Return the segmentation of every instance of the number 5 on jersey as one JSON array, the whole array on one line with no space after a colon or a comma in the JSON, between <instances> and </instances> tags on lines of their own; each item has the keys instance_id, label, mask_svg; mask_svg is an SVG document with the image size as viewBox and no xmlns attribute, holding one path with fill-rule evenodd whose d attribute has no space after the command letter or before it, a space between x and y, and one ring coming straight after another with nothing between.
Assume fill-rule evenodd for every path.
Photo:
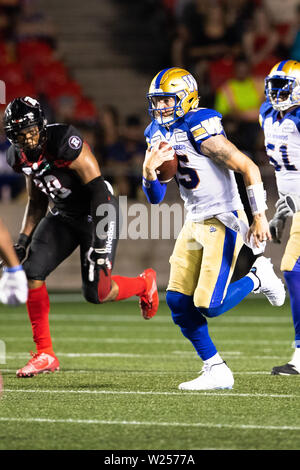
<instances>
[{"instance_id":1,"label":"number 5 on jersey","mask_svg":"<svg viewBox=\"0 0 300 470\"><path fill-rule=\"evenodd\" d=\"M182 163L188 163L189 161L187 156L185 155L177 155L178 157L178 161L179 165L178 168L178 172L184 177L182 178L178 178L178 183L187 189L195 189L198 185L200 181L197 171L191 168L182 165Z\"/></svg>"}]
</instances>

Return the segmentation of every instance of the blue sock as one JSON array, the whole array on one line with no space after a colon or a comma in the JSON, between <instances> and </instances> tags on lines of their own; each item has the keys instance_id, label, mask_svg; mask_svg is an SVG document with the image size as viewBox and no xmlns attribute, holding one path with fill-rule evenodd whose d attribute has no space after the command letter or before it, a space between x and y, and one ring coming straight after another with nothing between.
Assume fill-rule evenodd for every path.
<instances>
[{"instance_id":1,"label":"blue sock","mask_svg":"<svg viewBox=\"0 0 300 470\"><path fill-rule=\"evenodd\" d=\"M286 281L290 296L290 302L293 320L295 331L295 343L296 347L300 347L300 272L294 271L285 271L284 274L285 281Z\"/></svg>"},{"instance_id":2,"label":"blue sock","mask_svg":"<svg viewBox=\"0 0 300 470\"><path fill-rule=\"evenodd\" d=\"M216 354L217 350L209 335L207 321L194 305L193 301L193 297L173 291L167 291L166 300L170 309L171 309L173 321L179 326L183 335L192 343L200 358L204 361L210 358Z\"/></svg>"},{"instance_id":3,"label":"blue sock","mask_svg":"<svg viewBox=\"0 0 300 470\"><path fill-rule=\"evenodd\" d=\"M241 302L253 289L254 285L253 281L250 277L246 276L233 283L229 284L226 295L221 305L214 307L210 307L207 309L199 307L198 310L205 315L209 317L213 317L218 316L222 314L231 309Z\"/></svg>"},{"instance_id":4,"label":"blue sock","mask_svg":"<svg viewBox=\"0 0 300 470\"><path fill-rule=\"evenodd\" d=\"M204 361L210 358L216 354L217 350L211 339L209 335L207 323L191 328L186 328L182 327L181 330L182 334L191 342L200 358Z\"/></svg>"}]
</instances>

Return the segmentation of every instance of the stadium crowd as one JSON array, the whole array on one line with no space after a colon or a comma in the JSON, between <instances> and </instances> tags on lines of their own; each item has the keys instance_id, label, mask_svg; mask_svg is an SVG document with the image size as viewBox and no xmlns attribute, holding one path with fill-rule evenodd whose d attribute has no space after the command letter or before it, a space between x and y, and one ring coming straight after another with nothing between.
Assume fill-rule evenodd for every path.
<instances>
[{"instance_id":1,"label":"stadium crowd","mask_svg":"<svg viewBox=\"0 0 300 470\"><path fill-rule=\"evenodd\" d=\"M197 80L201 97L200 106L215 108L222 113L224 126L229 139L261 166L265 160L262 135L258 122L259 107L264 98L264 78L275 63L286 58L300 60L300 3L296 0L178 0L146 0L154 12L153 21L159 18L164 27L168 57L162 57L165 66L177 66L187 68ZM97 108L88 94L73 77L59 52L55 25L33 0L0 0L0 78L6 83L6 103L18 96L32 95L41 102L49 122L63 122L75 124L95 153L107 177L111 179L120 195L127 195L132 198L138 198L140 194L140 177L145 148L143 133L143 116L129 115L121 123L120 110L104 102L101 110ZM12 174L4 158L9 144L0 126L0 197L2 201L20 196L24 187L23 178ZM1 114L6 106L1 103Z\"/></svg>"}]
</instances>

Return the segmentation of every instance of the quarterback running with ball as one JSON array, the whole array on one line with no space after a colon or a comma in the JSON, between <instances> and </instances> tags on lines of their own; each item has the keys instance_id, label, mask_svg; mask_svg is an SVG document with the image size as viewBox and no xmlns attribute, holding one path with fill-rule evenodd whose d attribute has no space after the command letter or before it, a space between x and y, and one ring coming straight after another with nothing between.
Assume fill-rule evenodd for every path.
<instances>
[{"instance_id":1,"label":"quarterback running with ball","mask_svg":"<svg viewBox=\"0 0 300 470\"><path fill-rule=\"evenodd\" d=\"M179 163L176 178L187 213L186 221L178 237L170 261L171 269L166 299L174 321L180 328L184 336L191 342L204 363L200 376L193 380L179 384L179 388L185 390L232 389L234 382L233 373L220 356L209 334L206 318L220 315L239 304L250 292L263 293L273 305L283 305L285 298L284 285L275 274L270 260L262 256L258 257L248 274L243 278L230 284L231 277L241 248L244 242L261 253L265 242L271 238L268 222L265 215L265 194L258 167L226 138L219 113L211 109L198 107L198 93L196 79L187 71L176 67L163 70L153 78L148 94L149 110L153 122L144 131L148 146L143 168L143 188L150 203L157 204L164 198L167 184L160 183L155 170L164 162L172 158L171 153L176 152ZM243 177L253 215L253 223L249 228L233 172L240 172ZM158 145L159 140L167 142L172 149Z\"/></svg>"},{"instance_id":2,"label":"quarterback running with ball","mask_svg":"<svg viewBox=\"0 0 300 470\"><path fill-rule=\"evenodd\" d=\"M272 375L300 375L300 63L293 60L286 60L278 63L274 66L265 80L266 101L262 105L260 111L260 123L264 131L266 152L275 168L275 173L279 198L276 204L276 212L270 224L271 235L275 243L280 243L284 227L288 217L292 217L292 224L289 237L281 263L281 267L290 295L290 301L295 332L295 348L292 358L288 363L273 368Z\"/></svg>"}]
</instances>

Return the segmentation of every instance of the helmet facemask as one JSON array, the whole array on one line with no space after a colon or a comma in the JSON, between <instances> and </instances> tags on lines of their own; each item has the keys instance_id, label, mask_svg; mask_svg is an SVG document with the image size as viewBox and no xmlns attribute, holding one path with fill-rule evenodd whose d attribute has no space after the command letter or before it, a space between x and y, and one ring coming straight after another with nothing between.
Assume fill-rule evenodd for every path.
<instances>
[{"instance_id":1,"label":"helmet facemask","mask_svg":"<svg viewBox=\"0 0 300 470\"><path fill-rule=\"evenodd\" d=\"M274 109L278 111L284 111L296 105L300 105L300 87L298 81L294 77L270 76L265 79L265 91L266 95L269 99Z\"/></svg>"},{"instance_id":2,"label":"helmet facemask","mask_svg":"<svg viewBox=\"0 0 300 470\"><path fill-rule=\"evenodd\" d=\"M183 90L175 94L169 93L149 93L147 96L149 103L149 108L148 110L150 115L153 120L157 121L157 123L164 126L168 126L172 125L172 124L186 113L184 100L188 94ZM174 98L174 106L161 108L157 108L157 101L165 98Z\"/></svg>"},{"instance_id":3,"label":"helmet facemask","mask_svg":"<svg viewBox=\"0 0 300 470\"><path fill-rule=\"evenodd\" d=\"M34 159L40 155L43 146L46 140L46 127L47 121L43 117L35 119L28 115L23 118L14 120L12 119L7 120L4 127L8 140L20 151L24 151L27 156L31 159Z\"/></svg>"},{"instance_id":4,"label":"helmet facemask","mask_svg":"<svg viewBox=\"0 0 300 470\"><path fill-rule=\"evenodd\" d=\"M179 116L177 114L181 108L178 102L178 98L176 94L168 93L153 94L149 93L147 96L149 103L149 108L148 110L150 115L153 120L157 121L157 123L164 126L168 126L172 124L177 120ZM173 98L174 102L174 106L160 108L156 106L160 100L167 99L171 99L169 98Z\"/></svg>"}]
</instances>

